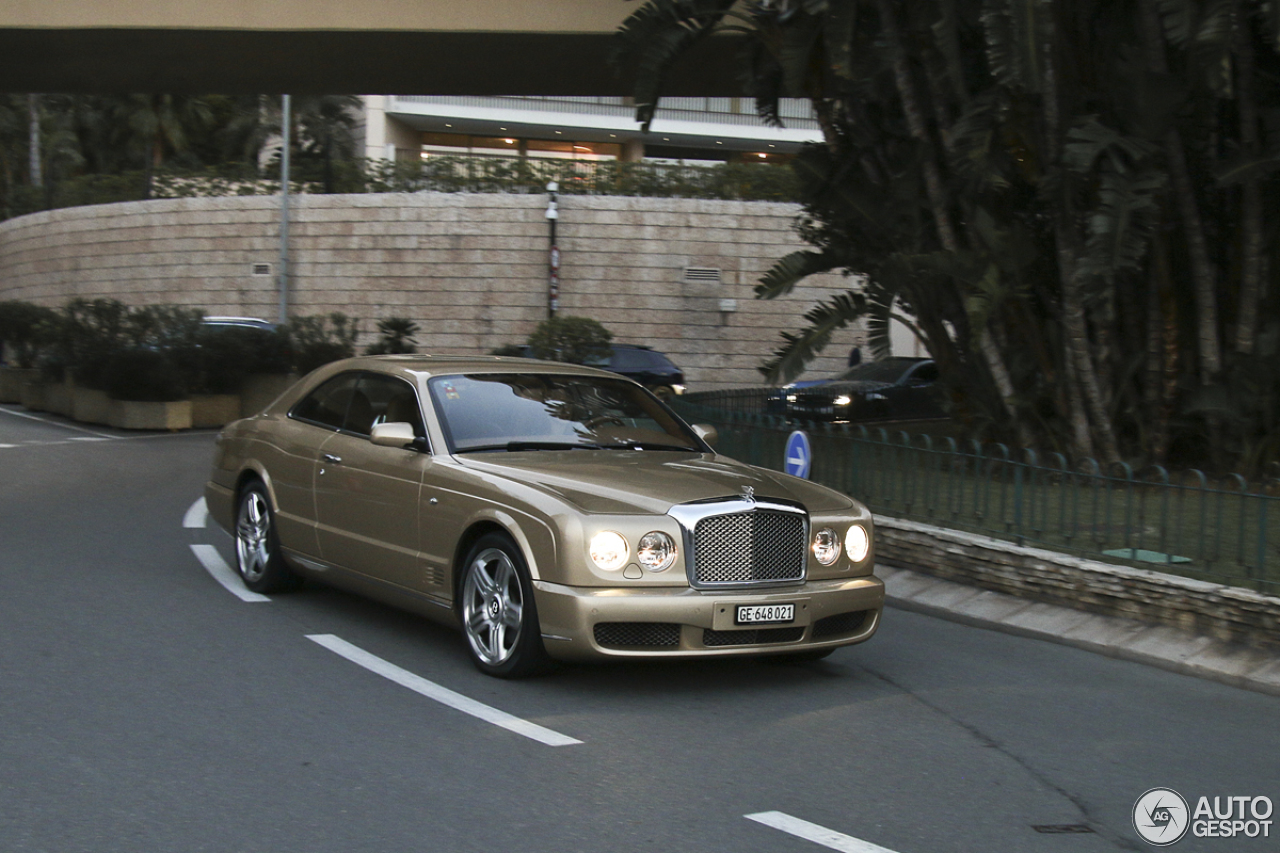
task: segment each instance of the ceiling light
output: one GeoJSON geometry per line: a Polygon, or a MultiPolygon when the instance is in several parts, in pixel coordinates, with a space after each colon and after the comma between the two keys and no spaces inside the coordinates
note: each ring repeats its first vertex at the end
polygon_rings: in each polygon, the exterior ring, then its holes
{"type": "Polygon", "coordinates": [[[777,146],[773,144],[769,144],[770,149],[771,148],[775,148],[777,146]]]}
{"type": "Polygon", "coordinates": [[[446,123],[445,126],[447,128],[452,128],[453,126],[452,124],[446,123]]]}
{"type": "Polygon", "coordinates": [[[610,133],[610,138],[617,138],[617,134],[610,133]]]}
{"type": "Polygon", "coordinates": [[[759,152],[758,157],[763,159],[768,157],[766,153],[760,153],[759,152]]]}
{"type": "Polygon", "coordinates": [[[505,138],[503,141],[507,144],[514,144],[515,140],[512,138],[505,138]]]}
{"type": "Polygon", "coordinates": [[[563,133],[563,131],[557,130],[554,132],[558,135],[563,133]]]}

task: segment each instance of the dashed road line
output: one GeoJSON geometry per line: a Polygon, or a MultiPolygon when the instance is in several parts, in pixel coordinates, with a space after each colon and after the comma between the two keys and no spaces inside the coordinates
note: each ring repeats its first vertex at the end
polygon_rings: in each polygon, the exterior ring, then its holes
{"type": "Polygon", "coordinates": [[[792,816],[778,810],[744,815],[748,819],[842,853],[895,853],[889,849],[858,839],[792,816]]]}
{"type": "Polygon", "coordinates": [[[191,549],[197,558],[213,578],[227,590],[245,602],[268,602],[272,600],[267,596],[255,593],[245,588],[237,573],[228,565],[214,546],[206,544],[191,544],[191,549]]]}
{"type": "Polygon", "coordinates": [[[312,634],[307,638],[354,663],[424,696],[459,711],[549,746],[581,745],[581,741],[517,717],[479,702],[412,673],[370,653],[332,634],[312,634]]]}
{"type": "Polygon", "coordinates": [[[183,527],[189,529],[201,529],[207,527],[208,512],[205,498],[201,497],[192,504],[185,513],[183,521],[183,527]]]}

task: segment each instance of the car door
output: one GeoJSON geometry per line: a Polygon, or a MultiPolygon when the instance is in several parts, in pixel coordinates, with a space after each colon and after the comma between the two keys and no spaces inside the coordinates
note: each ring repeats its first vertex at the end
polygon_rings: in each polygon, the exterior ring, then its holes
{"type": "Polygon", "coordinates": [[[333,377],[311,391],[293,407],[274,435],[276,453],[266,463],[278,508],[277,519],[280,541],[285,547],[309,557],[320,557],[316,530],[317,516],[315,496],[316,478],[322,445],[341,427],[359,376],[353,372],[333,377]]]}
{"type": "Polygon", "coordinates": [[[411,422],[417,435],[425,442],[420,406],[413,385],[397,377],[374,373],[360,373],[342,428],[327,439],[321,448],[316,477],[317,532],[322,559],[341,568],[417,591],[425,587],[419,540],[419,503],[424,472],[433,464],[431,455],[420,446],[403,448],[374,445],[369,438],[373,425],[394,420],[411,422]]]}

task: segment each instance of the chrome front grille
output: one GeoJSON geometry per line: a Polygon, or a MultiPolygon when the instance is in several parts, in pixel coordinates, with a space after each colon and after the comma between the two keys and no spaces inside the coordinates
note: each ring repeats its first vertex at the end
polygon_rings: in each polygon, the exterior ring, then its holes
{"type": "Polygon", "coordinates": [[[693,587],[751,586],[802,582],[805,576],[808,515],[798,506],[774,501],[730,500],[721,502],[683,505],[669,511],[684,526],[689,565],[689,578],[693,587]]]}

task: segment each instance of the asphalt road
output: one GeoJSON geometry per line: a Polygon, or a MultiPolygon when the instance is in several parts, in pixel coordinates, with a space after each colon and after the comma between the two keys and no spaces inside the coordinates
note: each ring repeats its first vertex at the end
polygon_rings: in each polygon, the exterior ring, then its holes
{"type": "MultiPolygon", "coordinates": [[[[1165,785],[1188,797],[1266,796],[1280,804],[1280,699],[1059,646],[891,609],[875,639],[814,664],[788,665],[758,661],[570,667],[538,680],[511,683],[486,678],[471,668],[458,633],[324,587],[247,603],[219,584],[191,546],[212,546],[229,563],[231,538],[204,522],[197,505],[212,449],[212,434],[132,435],[24,417],[18,407],[2,406],[0,418],[0,851],[290,853],[373,851],[661,851],[817,853],[827,850],[900,853],[1146,850],[1131,824],[1133,804],[1148,789],[1165,785]]],[[[1280,814],[1267,839],[1184,838],[1176,850],[1280,851],[1280,814]]]]}

